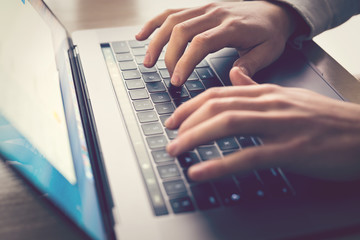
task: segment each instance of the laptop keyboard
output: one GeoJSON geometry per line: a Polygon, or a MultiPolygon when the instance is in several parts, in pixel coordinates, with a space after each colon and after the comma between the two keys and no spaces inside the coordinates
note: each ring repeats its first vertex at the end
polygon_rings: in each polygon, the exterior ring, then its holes
{"type": "Polygon", "coordinates": [[[156,65],[150,69],[142,66],[148,41],[139,42],[135,40],[100,44],[102,49],[112,81],[133,145],[155,215],[159,216],[171,213],[182,213],[200,210],[200,211],[236,205],[247,204],[256,201],[265,201],[269,199],[291,197],[296,193],[279,167],[258,171],[245,175],[234,175],[208,182],[194,182],[186,176],[189,167],[199,162],[224,156],[248,147],[254,147],[260,144],[259,140],[255,137],[241,136],[226,137],[200,146],[193,150],[182,154],[175,158],[168,155],[165,149],[168,142],[177,137],[177,130],[171,130],[164,127],[164,122],[174,111],[178,106],[209,88],[223,85],[206,60],[199,63],[184,85],[180,87],[175,87],[170,84],[170,75],[166,68],[164,60],[164,51],[162,52],[156,65]]]}

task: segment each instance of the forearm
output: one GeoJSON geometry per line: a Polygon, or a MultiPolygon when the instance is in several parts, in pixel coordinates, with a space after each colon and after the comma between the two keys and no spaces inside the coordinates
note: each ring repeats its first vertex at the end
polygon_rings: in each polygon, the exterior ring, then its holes
{"type": "Polygon", "coordinates": [[[302,18],[307,25],[308,26],[298,26],[303,29],[296,31],[291,40],[297,45],[300,45],[303,40],[311,39],[322,32],[335,27],[343,23],[353,16],[360,13],[360,0],[277,0],[274,2],[280,2],[286,4],[294,9],[302,18]],[[307,27],[307,32],[302,30],[307,27]]]}

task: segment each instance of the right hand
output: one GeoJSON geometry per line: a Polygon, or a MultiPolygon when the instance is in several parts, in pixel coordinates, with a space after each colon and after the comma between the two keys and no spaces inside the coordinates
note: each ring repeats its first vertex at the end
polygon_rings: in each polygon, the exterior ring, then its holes
{"type": "MultiPolygon", "coordinates": [[[[172,77],[171,82],[174,86],[180,86],[186,81],[198,63],[210,53],[217,51],[225,47],[233,47],[238,50],[240,58],[233,64],[241,69],[246,76],[250,77],[255,73],[277,59],[283,51],[287,40],[294,30],[296,24],[293,14],[284,6],[265,1],[253,1],[249,2],[215,3],[196,8],[168,10],[149,21],[136,36],[137,40],[145,40],[159,27],[158,31],[154,36],[150,43],[145,57],[144,64],[147,68],[153,66],[156,62],[164,46],[168,44],[165,57],[166,65],[172,77]]],[[[234,86],[242,84],[241,79],[237,82],[233,82],[234,86]]]]}

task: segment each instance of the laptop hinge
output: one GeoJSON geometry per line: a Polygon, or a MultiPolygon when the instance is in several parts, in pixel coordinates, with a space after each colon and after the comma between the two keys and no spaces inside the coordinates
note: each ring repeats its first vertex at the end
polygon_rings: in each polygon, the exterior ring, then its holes
{"type": "Polygon", "coordinates": [[[93,174],[94,175],[96,188],[99,198],[100,205],[106,230],[109,239],[114,239],[115,235],[113,227],[115,223],[112,209],[114,206],[112,197],[106,172],[101,149],[99,144],[97,130],[92,109],[91,103],[86,84],[86,82],[82,67],[79,51],[77,47],[73,45],[71,39],[68,40],[71,47],[68,51],[74,83],[80,113],[85,136],[87,142],[88,150],[91,162],[93,174]]]}

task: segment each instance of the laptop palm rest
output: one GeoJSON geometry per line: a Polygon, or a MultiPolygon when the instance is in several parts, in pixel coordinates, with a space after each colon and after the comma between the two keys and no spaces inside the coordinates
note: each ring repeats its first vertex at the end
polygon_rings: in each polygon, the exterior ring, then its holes
{"type": "MultiPolygon", "coordinates": [[[[297,87],[311,90],[334,99],[343,100],[343,99],[320,75],[309,63],[304,56],[300,52],[289,47],[287,47],[281,57],[271,65],[260,71],[252,78],[259,83],[272,83],[287,87],[297,87]]],[[[225,85],[231,85],[229,77],[229,72],[232,67],[233,63],[238,57],[237,52],[233,50],[226,49],[210,56],[210,61],[215,70],[225,85]]]]}

